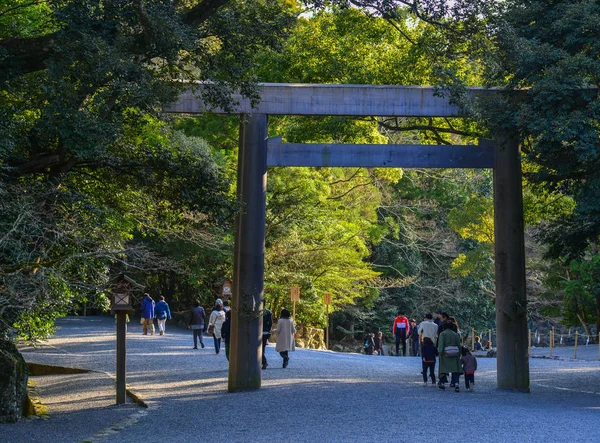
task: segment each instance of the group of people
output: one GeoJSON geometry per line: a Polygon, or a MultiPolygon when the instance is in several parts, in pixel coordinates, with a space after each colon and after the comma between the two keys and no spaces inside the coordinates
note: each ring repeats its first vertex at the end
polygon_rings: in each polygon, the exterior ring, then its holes
{"type": "MultiPolygon", "coordinates": [[[[205,311],[198,301],[194,301],[194,306],[191,313],[189,325],[193,332],[194,345],[193,349],[198,349],[198,341],[204,349],[203,334],[204,330],[213,337],[216,354],[220,354],[221,341],[224,342],[226,359],[229,360],[229,355],[231,339],[231,312],[227,301],[223,302],[219,297],[216,301],[209,318],[208,324],[205,330],[205,311]]],[[[263,311],[262,358],[262,370],[266,369],[268,365],[266,354],[266,347],[272,334],[277,334],[276,351],[280,353],[283,360],[283,369],[289,365],[289,352],[295,351],[295,343],[294,336],[296,332],[293,320],[288,309],[282,309],[277,327],[273,330],[273,316],[271,311],[265,307],[263,311]]]]}
{"type": "MultiPolygon", "coordinates": [[[[427,313],[418,327],[414,318],[409,321],[403,312],[399,312],[393,323],[392,332],[395,338],[396,355],[400,355],[400,347],[402,347],[402,355],[407,356],[406,350],[407,340],[409,340],[413,356],[421,355],[423,383],[427,386],[428,378],[431,378],[431,385],[442,390],[446,390],[446,384],[450,381],[450,387],[454,388],[456,392],[460,391],[459,385],[460,375],[464,373],[466,390],[474,391],[474,375],[477,368],[477,361],[468,348],[463,346],[457,320],[446,312],[438,311],[435,321],[431,313],[427,313]],[[438,379],[436,384],[435,367],[439,357],[438,379]]],[[[382,341],[382,334],[379,330],[377,335],[371,333],[367,334],[364,346],[365,353],[382,355],[383,350],[382,341]]],[[[476,340],[474,346],[477,351],[477,343],[482,350],[480,340],[476,340]]]]}
{"type": "Polygon", "coordinates": [[[154,320],[156,317],[160,336],[165,334],[166,319],[171,319],[171,314],[169,306],[165,301],[163,296],[159,296],[159,301],[157,304],[148,293],[145,293],[141,305],[141,323],[143,326],[143,335],[148,335],[149,330],[153,336],[155,332],[154,320]]]}

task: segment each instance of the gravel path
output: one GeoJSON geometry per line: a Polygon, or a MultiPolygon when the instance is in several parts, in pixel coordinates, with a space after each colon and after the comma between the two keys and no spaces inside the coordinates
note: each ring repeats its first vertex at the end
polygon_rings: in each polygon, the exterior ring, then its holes
{"type": "MultiPolygon", "coordinates": [[[[216,356],[211,339],[205,338],[206,349],[193,350],[191,332],[169,328],[165,336],[141,336],[141,326],[132,322],[129,326],[127,359],[128,387],[149,404],[147,409],[130,404],[120,406],[112,405],[110,378],[101,372],[89,377],[73,376],[34,377],[41,397],[50,410],[50,420],[26,420],[14,425],[0,425],[2,442],[42,441],[28,436],[46,435],[44,441],[69,442],[93,441],[114,442],[148,441],[177,442],[260,442],[283,441],[296,442],[405,441],[413,443],[445,439],[468,441],[526,442],[553,441],[586,442],[597,441],[600,434],[600,366],[599,361],[530,359],[531,394],[502,391],[496,388],[496,359],[481,358],[476,376],[476,391],[455,393],[422,386],[419,358],[382,357],[304,350],[291,353],[290,367],[282,370],[280,358],[271,345],[267,350],[269,368],[263,372],[263,386],[259,391],[227,394],[227,362],[223,353],[216,356]],[[81,401],[81,396],[90,398],[88,402],[81,401]]],[[[115,374],[115,346],[114,319],[106,317],[68,318],[60,320],[57,334],[39,347],[22,349],[27,361],[97,370],[115,374]]]]}

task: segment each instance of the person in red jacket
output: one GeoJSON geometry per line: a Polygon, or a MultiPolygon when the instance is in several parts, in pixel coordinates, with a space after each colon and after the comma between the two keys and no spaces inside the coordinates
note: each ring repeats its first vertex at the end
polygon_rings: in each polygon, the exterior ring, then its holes
{"type": "Polygon", "coordinates": [[[392,331],[395,337],[396,343],[396,355],[399,356],[399,345],[402,344],[402,355],[406,357],[406,340],[408,335],[410,331],[410,325],[408,320],[404,314],[404,312],[399,312],[398,316],[395,318],[392,331]]]}

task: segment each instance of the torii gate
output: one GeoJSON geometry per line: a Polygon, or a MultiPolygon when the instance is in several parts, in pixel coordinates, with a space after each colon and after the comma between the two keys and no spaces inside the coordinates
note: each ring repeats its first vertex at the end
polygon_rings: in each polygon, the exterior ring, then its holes
{"type": "MultiPolygon", "coordinates": [[[[234,107],[234,113],[245,114],[240,127],[240,142],[238,162],[237,195],[246,207],[236,218],[232,323],[228,388],[230,392],[257,389],[261,386],[261,355],[266,195],[266,172],[268,166],[450,168],[493,168],[494,185],[495,261],[497,345],[497,387],[530,392],[527,327],[521,157],[519,141],[514,133],[496,134],[493,141],[482,141],[476,146],[295,144],[283,144],[280,137],[267,139],[268,115],[376,116],[397,117],[465,117],[464,113],[445,98],[436,96],[434,87],[358,85],[262,84],[261,102],[252,109],[248,99],[237,96],[238,105],[234,107]]],[[[183,94],[166,112],[189,114],[202,113],[209,110],[191,91],[183,94]]],[[[494,92],[480,88],[469,88],[468,93],[471,98],[494,92]]],[[[209,109],[213,112],[225,113],[219,110],[209,109]]]]}

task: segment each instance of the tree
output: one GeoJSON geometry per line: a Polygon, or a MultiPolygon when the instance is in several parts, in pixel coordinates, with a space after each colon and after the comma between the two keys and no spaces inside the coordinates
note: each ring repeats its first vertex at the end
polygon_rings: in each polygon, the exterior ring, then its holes
{"type": "Polygon", "coordinates": [[[214,0],[174,2],[164,0],[108,2],[98,0],[30,2],[10,0],[0,7],[0,188],[4,213],[0,225],[0,308],[3,320],[2,330],[17,324],[20,333],[32,338],[45,335],[51,322],[39,322],[65,312],[77,300],[91,302],[95,298],[104,306],[111,275],[125,269],[143,272],[182,272],[182,262],[162,257],[166,238],[174,246],[179,239],[203,249],[218,243],[235,209],[223,171],[215,162],[210,148],[201,140],[185,136],[162,121],[161,109],[176,99],[188,80],[210,81],[204,98],[218,106],[230,106],[230,92],[236,89],[254,97],[253,56],[259,48],[275,46],[295,17],[294,7],[283,2],[214,0]]]}

